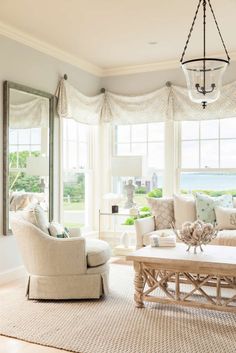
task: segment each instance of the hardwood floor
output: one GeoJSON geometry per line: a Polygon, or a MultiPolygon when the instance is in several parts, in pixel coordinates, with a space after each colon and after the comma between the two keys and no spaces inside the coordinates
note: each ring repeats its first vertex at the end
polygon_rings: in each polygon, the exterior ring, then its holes
{"type": "MultiPolygon", "coordinates": [[[[69,352],[64,350],[63,350],[39,345],[4,336],[0,335],[0,353],[64,353],[69,352]]],[[[23,279],[19,280],[0,286],[0,291],[8,291],[9,289],[14,290],[16,287],[21,286],[25,286],[26,278],[21,278],[23,279]]]]}

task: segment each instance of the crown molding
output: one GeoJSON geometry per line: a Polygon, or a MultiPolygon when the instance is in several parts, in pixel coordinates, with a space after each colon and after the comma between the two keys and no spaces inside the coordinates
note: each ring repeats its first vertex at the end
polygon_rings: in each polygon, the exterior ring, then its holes
{"type": "Polygon", "coordinates": [[[68,53],[58,48],[43,41],[37,39],[11,26],[7,25],[0,21],[0,34],[23,44],[46,54],[60,60],[70,64],[96,76],[102,77],[103,71],[101,68],[75,56],[68,53]]]}
{"type": "Polygon", "coordinates": [[[166,61],[153,63],[137,65],[129,66],[116,67],[114,68],[103,69],[103,73],[102,75],[103,77],[116,76],[133,74],[149,72],[156,71],[165,70],[169,70],[174,69],[180,67],[180,62],[176,60],[172,60],[170,61],[166,61]]]}
{"type": "MultiPolygon", "coordinates": [[[[113,68],[103,69],[102,76],[104,77],[125,75],[143,73],[148,72],[159,71],[170,70],[178,68],[181,66],[179,60],[169,60],[165,61],[161,61],[159,62],[146,64],[130,66],[117,67],[113,68]]],[[[236,61],[236,52],[231,52],[230,54],[231,62],[236,61]]],[[[209,57],[221,57],[225,55],[225,53],[221,52],[223,53],[220,53],[209,55],[209,57]]]]}
{"type": "MultiPolygon", "coordinates": [[[[173,60],[161,61],[153,63],[146,64],[125,66],[109,68],[102,68],[91,63],[78,57],[45,42],[37,39],[19,30],[0,21],[0,34],[32,48],[67,63],[79,68],[87,72],[99,77],[119,76],[126,75],[143,73],[148,72],[170,70],[180,67],[180,63],[179,60],[173,60]]],[[[230,52],[231,61],[236,61],[236,52],[230,52]]],[[[224,53],[219,53],[214,55],[211,55],[211,57],[216,56],[217,57],[224,55],[224,53]]]]}

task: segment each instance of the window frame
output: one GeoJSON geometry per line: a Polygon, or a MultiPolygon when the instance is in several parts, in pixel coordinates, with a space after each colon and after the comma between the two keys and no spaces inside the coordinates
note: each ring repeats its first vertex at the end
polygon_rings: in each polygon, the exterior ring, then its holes
{"type": "MultiPolygon", "coordinates": [[[[221,168],[221,152],[220,148],[221,144],[221,141],[232,140],[236,140],[236,136],[235,138],[229,137],[231,138],[224,138],[226,137],[221,138],[221,121],[225,119],[213,119],[218,120],[219,124],[218,125],[218,136],[217,140],[218,146],[218,167],[211,167],[201,168],[201,141],[209,141],[216,140],[216,138],[201,139],[201,120],[196,121],[199,123],[199,135],[198,139],[190,139],[182,140],[182,121],[178,122],[178,140],[176,144],[178,151],[178,158],[176,170],[176,188],[177,192],[181,193],[181,187],[180,183],[181,179],[181,173],[201,173],[212,174],[223,173],[236,174],[236,168],[221,168]],[[199,141],[199,168],[182,168],[182,141],[199,141]]],[[[211,119],[205,120],[208,121],[213,120],[211,119]]]]}

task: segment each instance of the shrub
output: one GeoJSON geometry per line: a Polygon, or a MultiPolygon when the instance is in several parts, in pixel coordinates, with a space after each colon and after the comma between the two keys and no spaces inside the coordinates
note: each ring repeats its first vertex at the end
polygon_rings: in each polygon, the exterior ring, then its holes
{"type": "Polygon", "coordinates": [[[139,187],[135,190],[136,195],[137,194],[146,194],[147,190],[146,191],[146,187],[141,186],[139,187]]]}
{"type": "Polygon", "coordinates": [[[123,224],[126,225],[134,225],[135,218],[130,217],[128,218],[127,218],[123,224]]]}
{"type": "Polygon", "coordinates": [[[152,190],[148,193],[148,197],[158,198],[162,197],[163,193],[162,188],[157,188],[152,190]]]}
{"type": "Polygon", "coordinates": [[[144,207],[140,208],[140,211],[143,212],[150,212],[150,207],[146,206],[142,206],[144,207]]]}

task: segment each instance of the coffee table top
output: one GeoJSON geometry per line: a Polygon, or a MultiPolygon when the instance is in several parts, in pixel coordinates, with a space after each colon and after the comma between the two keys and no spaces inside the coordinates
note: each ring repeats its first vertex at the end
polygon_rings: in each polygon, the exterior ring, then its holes
{"type": "Polygon", "coordinates": [[[139,249],[126,257],[127,260],[138,262],[151,263],[161,264],[173,269],[177,267],[188,270],[191,266],[191,270],[198,269],[224,269],[229,270],[232,274],[236,276],[236,247],[226,246],[222,246],[210,245],[204,246],[203,253],[197,248],[197,254],[193,254],[193,248],[188,252],[186,251],[187,247],[184,243],[177,243],[175,247],[153,247],[149,246],[139,249]]]}

